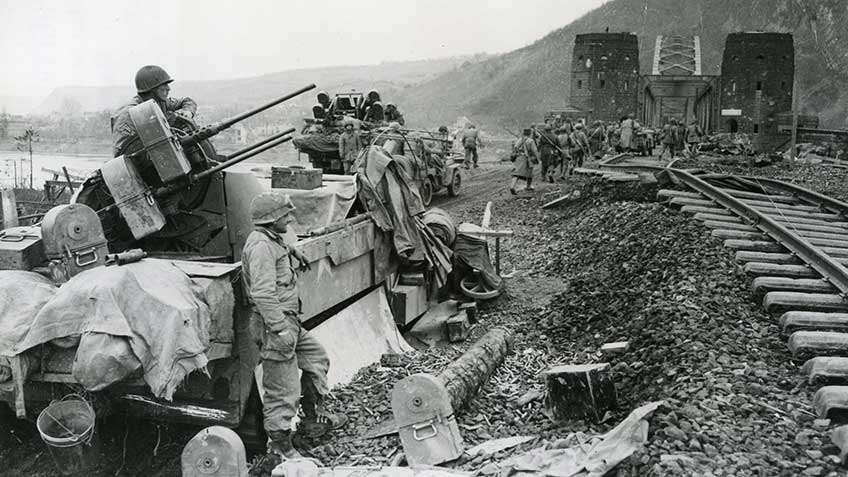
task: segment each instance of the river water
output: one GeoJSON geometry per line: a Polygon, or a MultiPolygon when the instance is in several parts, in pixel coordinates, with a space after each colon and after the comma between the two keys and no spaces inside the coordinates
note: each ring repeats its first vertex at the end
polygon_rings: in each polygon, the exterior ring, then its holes
{"type": "MultiPolygon", "coordinates": [[[[42,189],[45,180],[53,180],[53,171],[61,172],[64,165],[67,169],[73,181],[85,177],[112,157],[103,155],[33,154],[31,169],[28,153],[13,151],[0,151],[0,187],[30,187],[30,170],[32,170],[32,186],[37,189],[42,189]]],[[[244,172],[259,168],[268,170],[269,165],[279,165],[297,163],[296,153],[292,151],[280,151],[275,154],[264,153],[258,156],[270,162],[254,162],[254,158],[247,162],[237,164],[231,170],[244,172]]],[[[300,165],[309,165],[306,161],[300,165]]],[[[59,180],[65,180],[60,174],[59,180]]]]}

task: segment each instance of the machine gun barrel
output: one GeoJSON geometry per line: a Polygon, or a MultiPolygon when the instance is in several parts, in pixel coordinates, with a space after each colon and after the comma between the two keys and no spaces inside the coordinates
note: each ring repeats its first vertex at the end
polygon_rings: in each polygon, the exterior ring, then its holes
{"type": "Polygon", "coordinates": [[[208,176],[239,163],[245,160],[255,156],[267,150],[289,141],[293,139],[293,136],[289,136],[277,139],[260,147],[252,149],[245,153],[231,158],[224,162],[204,171],[193,175],[191,180],[195,181],[200,180],[208,176]]]}
{"type": "Polygon", "coordinates": [[[271,142],[295,131],[297,128],[291,128],[287,130],[274,135],[254,144],[248,146],[227,156],[227,160],[231,159],[251,151],[255,149],[271,142]]]}
{"type": "MultiPolygon", "coordinates": [[[[191,175],[188,181],[188,185],[194,183],[220,171],[242,162],[263,152],[293,139],[293,136],[287,136],[267,142],[264,146],[251,148],[246,152],[232,155],[230,159],[211,168],[201,172],[191,175]]],[[[186,187],[186,183],[173,183],[159,188],[154,191],[156,196],[167,195],[176,192],[186,187]]]]}
{"type": "Polygon", "coordinates": [[[263,105],[225,120],[209,125],[203,127],[190,135],[180,138],[180,141],[183,147],[190,146],[215,135],[241,121],[306,92],[316,88],[316,84],[311,84],[298,90],[267,103],[263,105]]]}

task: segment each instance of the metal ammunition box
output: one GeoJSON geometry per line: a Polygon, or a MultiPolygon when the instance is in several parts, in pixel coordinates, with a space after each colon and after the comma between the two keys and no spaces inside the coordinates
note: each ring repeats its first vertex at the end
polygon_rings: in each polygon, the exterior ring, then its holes
{"type": "Polygon", "coordinates": [[[60,261],[69,278],[86,269],[104,265],[108,251],[106,239],[99,218],[94,210],[83,204],[70,204],[53,207],[44,217],[41,225],[45,254],[52,261],[60,261]]]}
{"type": "Polygon", "coordinates": [[[0,231],[0,270],[29,270],[46,262],[46,256],[40,227],[26,226],[24,227],[14,227],[0,231]]]}
{"type": "Polygon", "coordinates": [[[120,212],[130,229],[134,238],[141,239],[162,229],[165,224],[165,218],[151,192],[145,185],[132,163],[122,155],[109,161],[101,167],[102,177],[120,212]]]}
{"type": "Polygon", "coordinates": [[[163,113],[153,100],[148,100],[129,109],[129,115],[147,152],[148,159],[152,162],[159,176],[164,183],[187,176],[191,170],[191,166],[184,152],[180,143],[174,135],[163,113]]]}
{"type": "Polygon", "coordinates": [[[292,168],[286,167],[272,167],[272,175],[271,180],[272,184],[272,188],[278,188],[308,190],[315,189],[322,186],[322,169],[316,169],[292,168]]]}

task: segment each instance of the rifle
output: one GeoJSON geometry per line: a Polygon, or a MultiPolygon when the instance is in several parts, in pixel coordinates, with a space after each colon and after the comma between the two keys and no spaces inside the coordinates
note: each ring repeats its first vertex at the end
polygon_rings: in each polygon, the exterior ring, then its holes
{"type": "MultiPolygon", "coordinates": [[[[558,150],[563,157],[565,157],[565,151],[562,150],[558,145],[551,142],[549,138],[543,132],[538,135],[546,140],[546,142],[558,150]]],[[[535,125],[532,130],[536,131],[535,125]]]]}

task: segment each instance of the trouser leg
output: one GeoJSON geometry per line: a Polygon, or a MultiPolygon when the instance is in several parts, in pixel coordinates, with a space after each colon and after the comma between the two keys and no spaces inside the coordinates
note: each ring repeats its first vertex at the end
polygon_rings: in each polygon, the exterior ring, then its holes
{"type": "Polygon", "coordinates": [[[264,426],[267,432],[282,431],[289,431],[291,427],[291,420],[295,417],[301,392],[301,386],[298,377],[298,366],[296,357],[285,361],[271,360],[262,360],[263,372],[264,402],[263,404],[264,426]]]}
{"type": "Polygon", "coordinates": [[[298,366],[302,372],[300,383],[303,393],[302,403],[305,416],[315,416],[316,404],[320,403],[329,391],[327,379],[327,374],[329,367],[329,358],[323,346],[310,334],[305,330],[301,329],[299,339],[295,350],[296,352],[298,366]]]}
{"type": "Polygon", "coordinates": [[[478,162],[478,152],[476,147],[474,148],[472,148],[472,152],[473,164],[476,166],[478,162]]]}
{"type": "Polygon", "coordinates": [[[465,152],[464,165],[467,169],[470,165],[472,160],[472,148],[466,147],[465,148],[465,152]]]}

